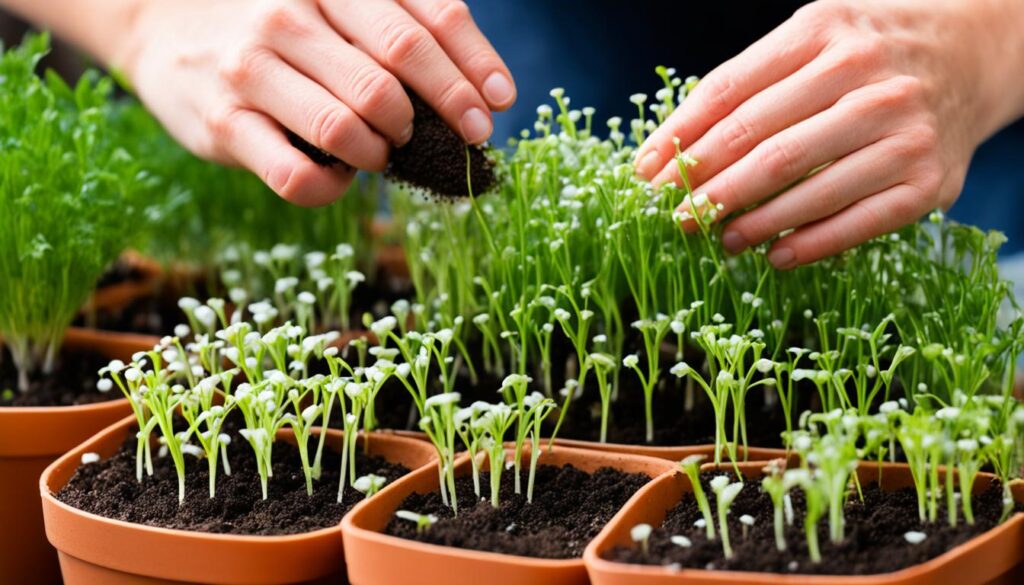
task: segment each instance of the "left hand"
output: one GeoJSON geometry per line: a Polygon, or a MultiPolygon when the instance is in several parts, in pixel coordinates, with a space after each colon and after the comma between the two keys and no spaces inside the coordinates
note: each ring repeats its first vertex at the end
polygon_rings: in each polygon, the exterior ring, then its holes
{"type": "Polygon", "coordinates": [[[645,141],[637,155],[637,174],[658,184],[679,180],[672,137],[678,137],[681,148],[700,163],[688,170],[695,193],[706,192],[713,203],[725,206],[719,217],[736,216],[724,229],[722,243],[729,252],[735,253],[795,228],[772,244],[768,258],[777,268],[786,269],[829,256],[914,221],[936,207],[949,208],[960,193],[971,156],[980,142],[1024,111],[1024,85],[1021,74],[1024,33],[1014,23],[1024,22],[1024,2],[1007,0],[822,0],[803,8],[781,26],[705,77],[662,126],[645,141]],[[810,171],[828,165],[799,183],[810,171]]]}

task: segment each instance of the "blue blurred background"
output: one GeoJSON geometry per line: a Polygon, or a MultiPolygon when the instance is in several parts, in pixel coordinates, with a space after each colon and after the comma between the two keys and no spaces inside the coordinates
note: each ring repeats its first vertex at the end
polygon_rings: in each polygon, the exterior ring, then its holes
{"type": "MultiPolygon", "coordinates": [[[[657,0],[467,0],[478,24],[507,62],[515,78],[519,94],[518,103],[506,113],[497,115],[494,141],[499,145],[523,128],[532,128],[537,104],[552,102],[547,92],[554,86],[564,87],[575,107],[594,106],[598,121],[614,115],[626,117],[636,113],[627,96],[640,90],[652,95],[661,85],[653,70],[657,64],[675,67],[681,75],[704,75],[788,18],[804,2],[792,0],[731,1],[698,3],[657,0]]],[[[1005,257],[1024,250],[1024,121],[1019,121],[982,145],[972,163],[962,196],[949,214],[956,220],[1005,232],[1010,239],[1002,250],[1005,257]]]]}

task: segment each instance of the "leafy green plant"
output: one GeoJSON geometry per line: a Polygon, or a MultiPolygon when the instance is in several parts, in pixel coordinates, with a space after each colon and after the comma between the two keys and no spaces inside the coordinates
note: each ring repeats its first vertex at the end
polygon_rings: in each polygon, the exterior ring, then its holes
{"type": "Polygon", "coordinates": [[[147,205],[158,185],[156,178],[112,137],[110,99],[113,81],[90,70],[72,88],[50,70],[42,78],[37,76],[38,63],[49,50],[49,36],[28,36],[20,46],[7,49],[0,60],[0,134],[2,141],[0,163],[0,254],[0,333],[18,371],[18,391],[28,392],[31,375],[53,373],[64,331],[87,298],[100,274],[145,229],[147,205]]]}

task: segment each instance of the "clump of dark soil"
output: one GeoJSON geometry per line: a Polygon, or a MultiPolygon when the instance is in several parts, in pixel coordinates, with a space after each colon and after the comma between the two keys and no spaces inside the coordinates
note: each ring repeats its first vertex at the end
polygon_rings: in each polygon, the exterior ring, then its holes
{"type": "Polygon", "coordinates": [[[291,131],[285,128],[285,134],[290,144],[308,157],[312,161],[316,164],[323,167],[331,167],[339,163],[348,167],[348,165],[333,155],[309,143],[291,131]]]}
{"type": "Polygon", "coordinates": [[[525,495],[527,472],[523,472],[523,495],[514,495],[514,470],[503,473],[499,509],[490,505],[490,473],[481,473],[482,501],[474,496],[472,478],[468,476],[456,479],[459,512],[457,518],[441,500],[440,493],[412,494],[403,501],[399,508],[422,514],[433,514],[441,519],[428,530],[418,535],[415,523],[394,517],[385,529],[387,534],[445,546],[548,559],[579,558],[587,545],[635,492],[650,480],[644,474],[630,474],[604,467],[590,475],[572,466],[558,467],[541,465],[537,469],[533,503],[527,503],[525,495]]]}
{"type": "Polygon", "coordinates": [[[7,348],[0,348],[0,407],[37,407],[82,405],[102,402],[122,398],[122,394],[115,389],[104,393],[97,390],[98,370],[108,364],[110,360],[101,354],[91,351],[62,349],[56,360],[54,371],[48,375],[37,372],[30,375],[30,387],[28,392],[22,393],[18,391],[18,374],[7,348]]]}
{"type": "MultiPolygon", "coordinates": [[[[824,561],[816,565],[810,560],[803,529],[805,506],[802,492],[795,490],[791,493],[795,514],[794,525],[786,527],[787,550],[780,553],[775,547],[772,500],[761,490],[759,480],[749,480],[731,507],[728,517],[730,540],[735,555],[730,561],[724,558],[720,540],[708,541],[704,529],[694,527],[694,522],[702,517],[691,493],[686,494],[678,506],[669,511],[663,525],[652,532],[647,556],[637,547],[617,547],[605,553],[605,558],[619,562],[701,569],[802,574],[863,575],[889,572],[916,565],[938,556],[995,526],[1002,512],[1002,490],[996,484],[972,499],[976,523],[968,526],[961,513],[957,527],[949,527],[944,509],[935,523],[922,525],[919,520],[915,492],[910,488],[885,492],[875,484],[863,486],[864,502],[852,497],[845,510],[846,528],[844,542],[835,545],[829,540],[827,514],[819,523],[818,532],[820,552],[824,561]],[[903,535],[908,531],[922,531],[928,536],[920,544],[909,544],[903,535]],[[740,518],[744,514],[754,517],[755,522],[744,539],[740,518]],[[672,535],[682,535],[691,540],[691,547],[681,547],[669,541],[672,535]]],[[[706,493],[712,494],[708,481],[720,472],[705,472],[700,475],[706,493]]]]}
{"type": "Polygon", "coordinates": [[[493,163],[488,157],[485,148],[475,145],[467,145],[423,100],[413,93],[408,92],[414,111],[413,134],[408,144],[393,150],[386,173],[389,178],[423,190],[430,195],[446,199],[464,198],[472,195],[477,196],[489,191],[497,182],[493,163]],[[467,182],[467,150],[469,169],[469,186],[467,182]]]}
{"type": "MultiPolygon", "coordinates": [[[[307,495],[298,449],[294,445],[278,440],[273,448],[273,474],[269,481],[268,500],[263,500],[256,462],[249,444],[234,432],[228,452],[232,474],[227,476],[220,468],[216,481],[216,496],[211,499],[208,492],[208,463],[186,455],[186,497],[182,506],[178,506],[177,477],[169,457],[156,460],[154,476],[145,476],[142,483],[136,481],[135,438],[132,432],[121,448],[112,458],[80,467],[68,483],[56,496],[59,500],[78,509],[113,519],[159,527],[211,533],[262,535],[298,534],[337,525],[345,513],[363,499],[363,494],[349,487],[345,491],[343,504],[336,503],[341,456],[325,448],[321,478],[314,481],[313,495],[307,495]]],[[[356,461],[357,476],[372,473],[387,478],[389,484],[408,473],[408,469],[380,458],[365,456],[359,448],[356,461]]]]}

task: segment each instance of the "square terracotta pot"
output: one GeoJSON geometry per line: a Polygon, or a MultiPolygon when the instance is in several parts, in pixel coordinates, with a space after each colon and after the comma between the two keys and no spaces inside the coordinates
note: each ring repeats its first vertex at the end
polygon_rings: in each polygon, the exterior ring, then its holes
{"type": "MultiPolygon", "coordinates": [[[[348,560],[348,575],[352,585],[391,585],[414,582],[418,585],[511,585],[585,585],[588,581],[583,559],[540,559],[429,544],[384,534],[384,529],[405,498],[413,493],[428,493],[438,490],[438,474],[435,466],[419,471],[401,486],[380,497],[360,503],[343,519],[342,528],[348,560]]],[[[540,459],[540,465],[563,466],[569,464],[588,473],[607,466],[628,473],[641,473],[653,479],[673,472],[676,464],[663,460],[617,453],[605,453],[564,447],[556,445],[551,451],[545,450],[540,459]]],[[[460,477],[472,473],[469,456],[464,454],[456,462],[456,475],[460,477]]],[[[641,497],[642,489],[629,500],[628,507],[641,497]]],[[[528,457],[530,447],[526,445],[523,456],[528,457]]]]}

